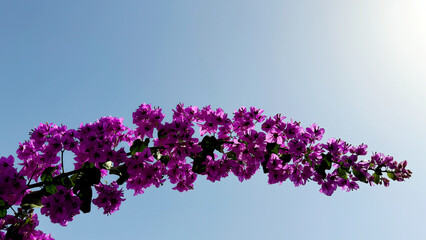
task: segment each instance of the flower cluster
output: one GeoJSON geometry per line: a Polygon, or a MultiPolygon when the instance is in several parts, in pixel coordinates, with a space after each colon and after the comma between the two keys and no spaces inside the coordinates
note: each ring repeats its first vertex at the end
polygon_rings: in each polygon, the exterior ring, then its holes
{"type": "Polygon", "coordinates": [[[25,194],[27,188],[25,179],[17,173],[17,169],[13,167],[14,160],[13,156],[9,156],[8,158],[4,157],[0,157],[0,201],[4,201],[7,204],[11,206],[16,204],[20,204],[22,199],[25,194]]]}
{"type": "Polygon", "coordinates": [[[41,124],[31,132],[29,140],[19,144],[17,152],[18,158],[22,160],[20,172],[13,165],[14,160],[12,156],[0,158],[0,239],[52,239],[34,228],[38,225],[37,215],[31,213],[31,207],[41,207],[41,213],[50,217],[52,222],[65,226],[81,211],[85,213],[90,211],[91,202],[103,210],[107,215],[117,211],[124,200],[124,194],[119,185],[126,184],[127,189],[134,190],[134,195],[142,194],[149,186],[161,187],[167,180],[180,192],[193,189],[195,180],[201,175],[205,175],[208,180],[214,182],[233,174],[241,181],[249,180],[260,168],[267,175],[269,184],[280,184],[287,180],[291,181],[296,187],[304,185],[311,181],[318,184],[320,193],[331,196],[338,187],[346,191],[357,190],[360,183],[389,186],[390,180],[403,181],[411,177],[411,171],[407,169],[407,161],[397,162],[390,156],[374,152],[371,157],[367,157],[367,145],[363,144],[354,146],[340,139],[331,138],[326,143],[321,143],[325,130],[314,124],[305,128],[298,121],[285,121],[286,117],[279,114],[271,117],[264,116],[262,109],[241,107],[230,117],[221,108],[213,109],[209,105],[200,109],[195,106],[186,107],[181,103],[174,109],[171,122],[163,122],[165,116],[160,109],[144,103],[133,114],[133,122],[137,127],[134,131],[123,124],[123,119],[112,117],[103,117],[93,123],[83,124],[77,129],[67,129],[65,125],[58,126],[51,123],[41,124]],[[74,170],[65,173],[63,166],[63,154],[66,150],[75,154],[74,170]],[[107,186],[99,182],[108,174],[119,176],[117,180],[107,186]],[[12,205],[21,205],[22,209],[14,216],[5,214],[12,205]],[[127,143],[131,146],[128,152],[124,148],[116,149],[121,143],[127,143]],[[98,195],[92,200],[93,185],[98,195]],[[202,138],[195,137],[197,129],[202,138]],[[28,190],[37,187],[41,188],[36,191],[28,190]]]}
{"type": "Polygon", "coordinates": [[[17,151],[18,158],[24,161],[19,164],[23,166],[20,173],[30,179],[37,181],[38,179],[46,168],[55,166],[59,168],[63,167],[59,164],[60,158],[57,154],[64,150],[70,151],[75,147],[76,143],[74,138],[75,130],[68,130],[66,126],[58,126],[51,123],[49,124],[41,124],[30,133],[30,139],[23,143],[19,143],[19,147],[17,151]]]}
{"type": "Polygon", "coordinates": [[[150,149],[146,148],[143,152],[139,152],[132,158],[127,159],[126,165],[127,167],[127,173],[129,174],[129,178],[127,182],[127,188],[135,191],[134,195],[141,194],[145,191],[143,190],[153,185],[157,187],[157,188],[164,182],[163,175],[165,171],[165,166],[159,161],[154,162],[155,160],[151,153],[150,149]]]}
{"type": "MultiPolygon", "coordinates": [[[[293,182],[295,186],[305,185],[308,181],[314,181],[321,186],[320,191],[329,196],[339,187],[347,191],[359,189],[357,181],[372,184],[380,184],[389,185],[389,178],[400,182],[411,176],[411,171],[405,169],[406,162],[398,163],[389,156],[378,154],[372,155],[371,160],[359,159],[367,154],[367,145],[353,146],[340,139],[331,138],[325,143],[320,143],[325,131],[315,124],[303,129],[299,122],[291,121],[285,123],[285,117],[278,114],[273,117],[266,118],[262,110],[252,107],[249,110],[243,107],[234,112],[234,116],[231,121],[220,107],[214,111],[209,105],[201,110],[196,107],[189,107],[185,108],[183,104],[179,104],[174,111],[173,122],[162,124],[156,120],[149,124],[146,119],[154,119],[160,110],[152,110],[147,104],[142,104],[138,111],[144,109],[145,125],[156,126],[158,130],[158,138],[154,139],[154,147],[164,148],[158,151],[174,160],[164,164],[169,180],[173,183],[181,182],[173,189],[184,190],[192,189],[192,185],[183,188],[185,181],[178,181],[179,177],[190,175],[195,172],[199,174],[207,175],[207,179],[213,182],[227,176],[230,171],[241,181],[250,179],[262,165],[264,172],[268,174],[268,180],[269,184],[282,183],[288,179],[293,182]],[[201,136],[218,135],[218,139],[203,141],[193,138],[194,130],[194,123],[198,124],[201,136]],[[186,166],[188,157],[193,159],[192,168],[186,166]],[[261,124],[261,133],[255,130],[257,122],[261,124]],[[220,158],[214,151],[223,153],[220,158]]],[[[195,175],[188,179],[196,179],[195,175]]]]}
{"type": "Polygon", "coordinates": [[[162,120],[164,119],[165,115],[161,113],[161,109],[152,109],[151,104],[147,104],[143,103],[133,114],[133,123],[137,125],[136,133],[138,137],[143,138],[146,136],[152,138],[153,138],[153,132],[158,125],[160,125],[162,120]]]}
{"type": "MultiPolygon", "coordinates": [[[[75,137],[78,141],[78,143],[72,150],[75,155],[76,164],[76,168],[79,168],[84,162],[95,163],[99,168],[99,163],[102,163],[106,161],[107,157],[117,155],[117,151],[114,149],[122,142],[130,142],[134,139],[130,136],[134,133],[127,127],[123,125],[123,119],[120,119],[112,117],[102,117],[94,123],[90,123],[85,125],[81,124],[80,128],[75,133],[75,137]]],[[[117,163],[121,162],[120,158],[115,158],[117,163]]]]}
{"type": "Polygon", "coordinates": [[[54,240],[50,234],[46,234],[39,230],[34,229],[39,225],[38,217],[37,214],[32,213],[32,211],[29,213],[24,213],[20,208],[15,216],[11,215],[6,215],[4,218],[0,219],[0,230],[5,230],[8,232],[0,232],[0,240],[14,240],[18,239],[27,240],[54,240]]]}
{"type": "MultiPolygon", "coordinates": [[[[208,134],[215,134],[219,128],[218,137],[220,139],[228,139],[232,129],[232,125],[230,120],[225,112],[220,108],[219,108],[214,111],[211,108],[211,106],[205,106],[202,110],[198,112],[196,121],[201,123],[196,124],[200,127],[200,132],[201,136],[208,134]]],[[[191,107],[187,108],[191,110],[191,107]]]]}
{"type": "Polygon", "coordinates": [[[49,216],[52,223],[58,223],[63,226],[67,226],[68,222],[73,220],[73,216],[79,214],[80,208],[80,199],[76,196],[75,196],[71,190],[59,185],[56,193],[47,197],[44,197],[41,199],[43,206],[40,211],[43,215],[49,216]]]}
{"type": "Polygon", "coordinates": [[[124,194],[122,189],[118,190],[118,184],[114,181],[109,185],[105,185],[101,183],[95,186],[95,188],[98,194],[98,197],[92,201],[99,208],[103,208],[104,210],[104,214],[110,214],[118,210],[121,204],[121,202],[125,200],[124,198],[124,194]]]}

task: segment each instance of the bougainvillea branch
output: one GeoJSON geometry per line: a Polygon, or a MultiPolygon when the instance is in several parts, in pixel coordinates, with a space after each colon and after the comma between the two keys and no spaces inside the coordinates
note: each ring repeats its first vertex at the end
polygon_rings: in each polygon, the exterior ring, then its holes
{"type": "Polygon", "coordinates": [[[133,114],[133,123],[137,126],[134,130],[123,125],[123,119],[111,117],[103,117],[93,123],[82,125],[77,129],[68,129],[65,125],[58,126],[51,123],[41,124],[30,132],[30,139],[20,144],[16,154],[21,161],[19,170],[14,165],[14,156],[0,157],[0,239],[53,239],[50,235],[37,230],[38,219],[33,210],[39,206],[41,214],[49,216],[52,222],[65,226],[76,214],[90,212],[92,203],[108,215],[117,211],[124,200],[122,185],[134,191],[134,195],[142,194],[147,187],[161,187],[167,180],[174,185],[173,189],[183,192],[194,188],[193,184],[199,175],[204,175],[212,182],[219,181],[230,174],[235,175],[241,182],[250,179],[260,168],[267,175],[269,184],[280,184],[288,179],[296,186],[304,185],[310,181],[320,184],[320,192],[330,197],[338,187],[346,191],[357,190],[360,183],[389,186],[390,180],[403,181],[411,176],[411,171],[406,169],[407,161],[397,163],[392,157],[377,152],[366,158],[368,145],[353,146],[340,139],[331,138],[325,143],[320,143],[325,130],[314,124],[305,128],[297,121],[285,121],[285,117],[278,114],[272,117],[266,117],[261,109],[243,107],[235,111],[231,119],[221,108],[214,110],[209,106],[200,109],[196,107],[185,107],[181,103],[174,110],[172,121],[163,123],[165,116],[160,108],[153,108],[148,104],[142,104],[133,114]],[[65,150],[74,153],[74,169],[66,172],[63,165],[65,150]],[[108,175],[117,175],[116,180],[108,184],[102,184],[101,179],[108,175]],[[131,147],[127,150],[123,147],[116,149],[125,142],[131,147]],[[193,137],[198,127],[201,138],[193,137]],[[18,206],[18,211],[13,210],[13,205],[18,206]],[[95,188],[97,196],[93,198],[95,188]]]}

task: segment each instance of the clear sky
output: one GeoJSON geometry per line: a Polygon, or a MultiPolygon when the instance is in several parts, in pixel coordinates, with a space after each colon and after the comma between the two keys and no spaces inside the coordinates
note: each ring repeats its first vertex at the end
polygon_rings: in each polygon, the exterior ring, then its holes
{"type": "MultiPolygon", "coordinates": [[[[126,190],[126,199],[119,211],[107,217],[94,207],[91,213],[79,215],[66,227],[50,223],[48,217],[40,216],[40,229],[51,233],[57,240],[78,239],[216,239],[340,239],[423,239],[425,223],[426,177],[425,148],[426,124],[426,1],[369,1],[281,1],[188,0],[176,1],[0,1],[0,156],[16,155],[18,143],[27,140],[29,131],[41,122],[53,122],[75,128],[81,123],[92,122],[103,116],[123,117],[126,124],[132,126],[131,113],[143,102],[162,107],[167,119],[179,101],[189,105],[221,107],[229,113],[242,106],[255,106],[264,109],[267,115],[282,114],[307,126],[315,122],[326,130],[325,138],[336,137],[354,144],[368,143],[370,155],[373,151],[393,155],[397,161],[407,160],[414,177],[403,183],[391,182],[391,187],[361,185],[360,190],[348,193],[338,190],[330,198],[318,192],[319,186],[313,183],[297,188],[290,182],[281,185],[268,185],[266,176],[259,172],[252,180],[241,183],[233,176],[216,183],[209,182],[203,177],[199,177],[193,191],[182,193],[172,190],[169,184],[158,189],[150,188],[144,194],[134,197],[126,190]]],[[[66,161],[72,162],[71,154],[66,161]]]]}

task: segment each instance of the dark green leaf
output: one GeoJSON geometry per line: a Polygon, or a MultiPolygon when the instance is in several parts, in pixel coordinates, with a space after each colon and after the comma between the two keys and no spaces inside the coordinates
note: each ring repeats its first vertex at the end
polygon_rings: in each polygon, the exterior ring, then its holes
{"type": "Polygon", "coordinates": [[[82,171],[78,173],[75,179],[75,184],[73,188],[73,192],[78,196],[82,202],[79,209],[85,213],[90,212],[90,207],[92,196],[92,185],[98,184],[100,182],[101,174],[100,170],[93,165],[95,164],[84,163],[82,169],[82,171]]]}
{"type": "Polygon", "coordinates": [[[322,159],[323,157],[321,164],[324,164],[325,169],[330,170],[332,166],[332,156],[329,152],[328,154],[322,154],[322,159]]]}
{"type": "Polygon", "coordinates": [[[74,184],[77,180],[77,176],[78,178],[79,173],[77,173],[73,174],[70,178],[70,179],[74,184]]]}
{"type": "Polygon", "coordinates": [[[322,179],[326,178],[326,174],[325,169],[322,165],[321,163],[320,165],[316,165],[314,168],[314,169],[322,178],[322,179]]]}
{"type": "Polygon", "coordinates": [[[5,236],[4,239],[22,240],[24,239],[24,236],[20,233],[19,229],[20,230],[19,226],[15,225],[12,225],[7,231],[5,236]]]}
{"type": "Polygon", "coordinates": [[[267,167],[267,161],[265,161],[261,162],[261,163],[263,171],[265,174],[269,172],[269,169],[267,167]]]}
{"type": "Polygon", "coordinates": [[[44,182],[52,182],[53,180],[53,176],[52,176],[55,171],[58,167],[50,167],[46,168],[43,172],[41,176],[41,180],[44,182]]]}
{"type": "Polygon", "coordinates": [[[157,132],[158,138],[159,139],[161,139],[167,136],[167,134],[165,130],[161,129],[157,132]]]}
{"type": "Polygon", "coordinates": [[[57,189],[55,185],[53,184],[47,184],[44,188],[47,193],[51,194],[55,194],[57,191],[57,189]]]}
{"type": "Polygon", "coordinates": [[[21,202],[21,207],[25,210],[27,210],[33,208],[39,208],[43,206],[41,202],[41,198],[46,195],[43,190],[37,190],[39,191],[34,191],[24,196],[21,202]]]}
{"type": "Polygon", "coordinates": [[[91,210],[92,193],[92,189],[91,186],[85,186],[78,191],[77,195],[81,201],[80,208],[80,210],[84,213],[89,213],[91,210]]]}
{"type": "Polygon", "coordinates": [[[276,143],[268,143],[266,147],[266,149],[268,152],[269,153],[273,153],[278,154],[279,152],[280,145],[276,143]]]}
{"type": "Polygon", "coordinates": [[[160,161],[165,165],[167,165],[170,159],[170,157],[166,155],[162,156],[161,155],[160,161]]]}
{"type": "Polygon", "coordinates": [[[271,155],[267,153],[264,155],[264,161],[260,164],[262,164],[263,171],[265,174],[269,172],[269,169],[267,168],[267,164],[269,160],[271,155]]]}
{"type": "Polygon", "coordinates": [[[74,182],[72,182],[68,176],[64,175],[60,174],[62,175],[59,175],[57,180],[59,183],[61,185],[69,189],[73,187],[75,185],[74,182]]]}
{"type": "Polygon", "coordinates": [[[95,164],[93,163],[85,162],[82,166],[83,170],[85,168],[94,168],[95,166],[95,164]]]}
{"type": "Polygon", "coordinates": [[[217,140],[214,136],[210,136],[206,135],[202,140],[201,142],[201,146],[203,149],[206,148],[213,148],[213,149],[215,148],[217,144],[217,140]]]}
{"type": "Polygon", "coordinates": [[[351,170],[353,171],[354,176],[358,178],[358,180],[362,182],[367,183],[367,180],[365,175],[359,171],[355,169],[351,170]]]}
{"type": "Polygon", "coordinates": [[[129,177],[129,174],[127,172],[127,167],[126,165],[122,165],[118,167],[114,167],[110,169],[109,173],[112,174],[120,176],[118,177],[120,178],[116,181],[118,185],[122,185],[129,177]]]}
{"type": "Polygon", "coordinates": [[[5,217],[7,213],[7,209],[8,207],[5,201],[1,199],[0,200],[0,218],[1,218],[5,217]]]}
{"type": "Polygon", "coordinates": [[[131,147],[130,148],[130,152],[133,157],[137,152],[143,152],[143,151],[147,146],[148,148],[149,142],[149,138],[146,138],[145,141],[140,140],[142,139],[137,139],[133,142],[131,147]]]}
{"type": "Polygon", "coordinates": [[[201,174],[205,174],[206,172],[206,165],[204,164],[205,158],[204,158],[200,156],[195,158],[193,163],[192,170],[194,173],[201,174]]]}
{"type": "Polygon", "coordinates": [[[202,139],[201,144],[200,144],[203,150],[202,151],[200,154],[205,157],[208,156],[212,156],[210,157],[214,158],[214,150],[216,150],[216,148],[220,148],[220,144],[221,145],[214,136],[206,136],[202,139]]]}
{"type": "Polygon", "coordinates": [[[228,158],[233,160],[237,160],[237,156],[235,152],[230,151],[226,153],[226,154],[228,158]]]}
{"type": "Polygon", "coordinates": [[[291,161],[292,156],[290,155],[292,154],[283,154],[279,155],[279,157],[282,161],[283,159],[283,165],[291,161]]]}
{"type": "Polygon", "coordinates": [[[100,182],[101,174],[100,170],[96,167],[94,163],[89,163],[87,162],[83,164],[82,168],[82,172],[79,173],[75,182],[75,184],[92,185],[97,184],[100,182]]]}
{"type": "Polygon", "coordinates": [[[381,166],[379,166],[375,169],[375,173],[378,175],[382,175],[382,173],[381,166]]]}
{"type": "Polygon", "coordinates": [[[4,218],[6,216],[7,212],[7,210],[5,209],[0,209],[0,218],[4,218]]]}
{"type": "Polygon", "coordinates": [[[322,160],[320,164],[315,166],[314,169],[323,179],[326,178],[326,170],[330,170],[332,165],[331,158],[332,157],[331,154],[322,154],[322,160]]]}
{"type": "Polygon", "coordinates": [[[218,152],[223,153],[224,151],[223,152],[224,149],[222,143],[218,141],[216,147],[215,148],[218,152]]]}
{"type": "Polygon", "coordinates": [[[122,165],[120,166],[111,168],[109,172],[111,174],[118,175],[119,177],[116,182],[117,182],[117,184],[121,185],[125,182],[126,182],[129,177],[129,174],[127,172],[127,167],[126,165],[122,165]]]}
{"type": "Polygon", "coordinates": [[[94,185],[99,183],[101,178],[101,173],[99,169],[95,167],[96,168],[91,168],[86,170],[85,172],[85,176],[89,185],[94,185]]]}
{"type": "Polygon", "coordinates": [[[121,185],[125,183],[128,179],[130,177],[126,169],[126,171],[122,173],[122,175],[118,178],[116,182],[117,182],[118,185],[121,185]]]}

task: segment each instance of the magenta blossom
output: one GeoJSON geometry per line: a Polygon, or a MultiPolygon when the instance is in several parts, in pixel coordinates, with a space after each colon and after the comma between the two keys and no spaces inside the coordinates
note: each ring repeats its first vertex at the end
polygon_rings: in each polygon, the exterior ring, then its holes
{"type": "Polygon", "coordinates": [[[73,216],[79,214],[80,208],[80,199],[76,196],[74,194],[71,190],[59,185],[56,193],[47,197],[42,197],[42,202],[43,206],[40,211],[43,215],[49,216],[53,223],[58,223],[63,226],[67,226],[68,222],[73,220],[73,216]]]}
{"type": "Polygon", "coordinates": [[[105,185],[101,183],[95,186],[95,188],[98,194],[98,197],[94,199],[93,200],[92,202],[99,208],[103,208],[104,210],[104,214],[108,215],[118,210],[121,204],[121,202],[125,200],[123,197],[124,197],[124,193],[122,189],[118,189],[118,184],[114,181],[109,185],[105,185]]]}

